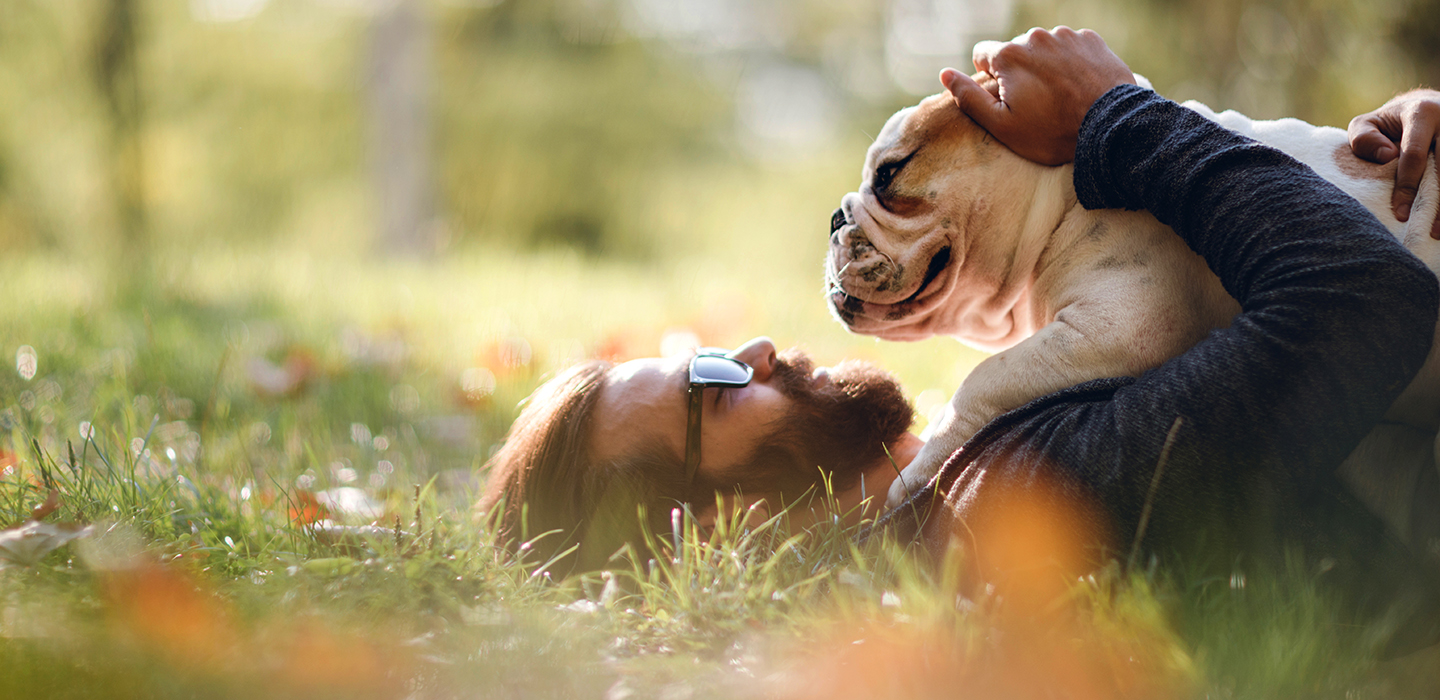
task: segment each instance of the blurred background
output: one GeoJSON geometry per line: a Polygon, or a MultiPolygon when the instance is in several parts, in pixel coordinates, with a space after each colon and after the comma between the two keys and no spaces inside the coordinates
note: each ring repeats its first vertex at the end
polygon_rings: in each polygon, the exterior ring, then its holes
{"type": "MultiPolygon", "coordinates": [[[[325,253],[440,255],[563,248],[589,256],[655,260],[735,249],[760,222],[730,219],[735,197],[752,195],[750,182],[799,190],[815,182],[854,184],[864,146],[887,114],[939,88],[935,76],[943,65],[965,66],[974,40],[1009,37],[1032,25],[1091,26],[1163,93],[1267,118],[1285,115],[1338,125],[1402,88],[1440,77],[1440,4],[1433,0],[1204,0],[872,0],[764,2],[753,0],[105,0],[82,3],[5,0],[0,49],[0,241],[6,253],[60,252],[71,255],[197,246],[294,247],[325,253]]],[[[813,224],[786,237],[815,238],[824,219],[819,209],[808,212],[813,224]]]]}
{"type": "Polygon", "coordinates": [[[967,68],[974,41],[1010,37],[1033,25],[1091,27],[1164,94],[1264,118],[1291,116],[1338,126],[1416,83],[1440,81],[1440,0],[182,0],[0,0],[0,289],[0,337],[20,369],[0,379],[0,410],[37,417],[36,431],[108,415],[143,433],[151,412],[178,423],[176,439],[215,454],[231,443],[238,462],[384,485],[387,448],[414,439],[405,459],[474,467],[495,447],[522,397],[553,369],[586,355],[624,359],[695,341],[729,346],[761,332],[810,347],[822,362],[863,355],[893,367],[925,410],[948,397],[980,356],[946,340],[897,346],[845,335],[823,309],[820,269],[830,210],[857,184],[865,147],[891,112],[939,89],[935,75],[944,65],[967,68]],[[93,398],[110,382],[123,411],[93,398]]]}

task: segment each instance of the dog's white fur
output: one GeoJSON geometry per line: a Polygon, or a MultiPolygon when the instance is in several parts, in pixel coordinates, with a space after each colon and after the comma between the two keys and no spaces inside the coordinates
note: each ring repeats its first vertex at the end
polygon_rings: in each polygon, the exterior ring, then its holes
{"type": "MultiPolygon", "coordinates": [[[[895,340],[915,340],[943,334],[995,354],[976,367],[957,390],[945,414],[930,426],[927,444],[890,491],[892,505],[933,477],[944,460],[990,420],[1033,399],[1091,379],[1141,374],[1189,348],[1214,328],[1227,326],[1239,309],[1200,257],[1148,212],[1088,211],[1078,204],[1072,182],[1073,166],[1045,167],[1020,158],[959,113],[943,92],[892,116],[867,153],[860,191],[846,195],[833,223],[827,270],[832,310],[852,331],[895,340]],[[889,189],[877,182],[877,170],[905,161],[889,189]]],[[[1440,201],[1433,157],[1408,222],[1397,222],[1390,207],[1394,166],[1376,166],[1352,156],[1345,131],[1292,119],[1256,121],[1230,110],[1219,114],[1194,101],[1184,105],[1229,128],[1285,151],[1364,204],[1410,250],[1434,270],[1440,269],[1440,243],[1428,235],[1440,201]]],[[[1429,362],[1386,416],[1433,433],[1440,419],[1440,352],[1432,351],[1429,362]]]]}

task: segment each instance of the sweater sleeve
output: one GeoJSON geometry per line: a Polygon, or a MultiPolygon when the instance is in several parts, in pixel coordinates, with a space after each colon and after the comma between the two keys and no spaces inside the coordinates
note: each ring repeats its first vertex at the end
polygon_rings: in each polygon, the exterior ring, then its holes
{"type": "Polygon", "coordinates": [[[1424,362],[1435,325],[1437,305],[1436,277],[1401,246],[1364,207],[1289,156],[1229,131],[1146,89],[1128,85],[1112,89],[1092,106],[1080,133],[1075,166],[1076,193],[1086,208],[1146,209],[1177,232],[1208,264],[1243,310],[1230,327],[1214,332],[1197,346],[1116,393],[1106,420],[1127,433],[1136,430],[1164,433],[1176,417],[1184,417],[1210,456],[1241,466],[1259,459],[1280,465],[1298,479],[1332,471],[1379,419],[1424,362]]]}

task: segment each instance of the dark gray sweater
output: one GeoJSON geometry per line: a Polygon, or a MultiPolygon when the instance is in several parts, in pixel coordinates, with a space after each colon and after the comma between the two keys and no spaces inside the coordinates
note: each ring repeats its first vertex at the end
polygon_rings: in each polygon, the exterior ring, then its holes
{"type": "MultiPolygon", "coordinates": [[[[1018,496],[1081,515],[1069,525],[1089,548],[1089,561],[1128,557],[1148,501],[1139,554],[1222,575],[1294,552],[1346,597],[1354,612],[1367,618],[1397,603],[1424,607],[1436,589],[1410,553],[1337,482],[1334,470],[1382,416],[1426,358],[1437,316],[1437,279],[1356,202],[1290,157],[1227,130],[1145,89],[1128,85],[1112,89],[1092,106],[1080,133],[1073,182],[1085,208],[1146,209],[1175,230],[1208,264],[1243,310],[1228,328],[1214,332],[1190,350],[1141,377],[1095,380],[1045,397],[994,420],[946,462],[934,483],[883,521],[906,536],[918,536],[935,552],[980,524],[998,521],[1018,496]],[[1171,428],[1175,435],[1158,479],[1157,468],[1171,428]]],[[[1402,645],[1434,633],[1423,610],[1402,645]]]]}

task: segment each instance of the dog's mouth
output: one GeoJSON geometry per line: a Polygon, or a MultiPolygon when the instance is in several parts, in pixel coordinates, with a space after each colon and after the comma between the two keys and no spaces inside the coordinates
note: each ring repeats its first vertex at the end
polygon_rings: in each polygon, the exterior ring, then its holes
{"type": "Polygon", "coordinates": [[[910,295],[894,302],[868,300],[852,294],[845,289],[840,280],[840,271],[831,270],[827,298],[829,304],[839,319],[853,330],[865,332],[878,325],[886,326],[928,309],[947,284],[949,278],[942,276],[952,263],[952,250],[950,246],[944,246],[932,256],[920,283],[910,295]]]}

